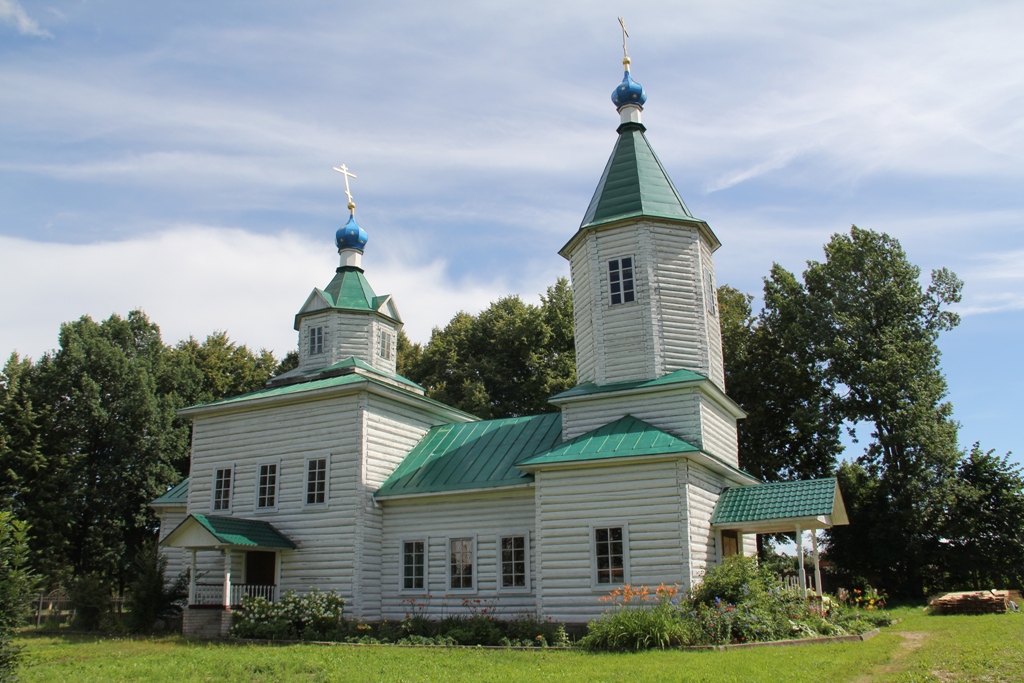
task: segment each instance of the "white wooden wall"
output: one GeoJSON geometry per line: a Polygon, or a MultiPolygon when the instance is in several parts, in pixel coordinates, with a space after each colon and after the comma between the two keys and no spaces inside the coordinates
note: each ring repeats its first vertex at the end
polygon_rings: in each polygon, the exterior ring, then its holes
{"type": "Polygon", "coordinates": [[[703,448],[708,452],[737,467],[738,467],[738,443],[737,420],[708,395],[702,393],[700,399],[700,417],[703,448]]]}
{"type": "MultiPolygon", "coordinates": [[[[184,549],[159,547],[160,554],[166,557],[168,561],[165,573],[165,578],[169,584],[173,583],[181,572],[189,568],[191,560],[191,552],[184,549]]],[[[185,504],[178,506],[157,506],[153,508],[160,520],[160,525],[158,539],[161,541],[185,519],[187,515],[185,504]]]]}
{"type": "Polygon", "coordinates": [[[654,392],[647,394],[625,396],[614,394],[566,403],[562,411],[563,439],[568,440],[630,414],[697,447],[702,447],[704,436],[701,429],[700,389],[694,386],[677,388],[673,391],[654,392]]]}
{"type": "Polygon", "coordinates": [[[401,620],[410,609],[409,599],[422,604],[427,614],[435,618],[454,613],[468,613],[462,604],[463,598],[495,603],[500,618],[509,618],[522,613],[535,614],[534,586],[536,581],[535,543],[533,530],[535,513],[533,488],[526,488],[473,494],[459,494],[388,501],[381,501],[384,512],[381,577],[383,588],[382,617],[401,620]],[[498,589],[499,569],[498,535],[528,531],[531,539],[530,556],[531,589],[527,591],[498,589]],[[476,536],[477,550],[477,591],[467,592],[449,590],[446,581],[447,537],[476,536]],[[427,590],[406,592],[400,589],[402,540],[424,540],[428,542],[427,590]]]}
{"type": "Polygon", "coordinates": [[[626,465],[537,472],[535,483],[537,506],[538,607],[542,615],[560,621],[579,623],[595,617],[609,607],[598,599],[608,593],[608,587],[593,587],[591,571],[591,525],[595,523],[625,523],[628,529],[629,583],[656,586],[661,583],[686,585],[686,525],[687,513],[683,491],[686,480],[680,480],[681,469],[676,461],[636,465],[626,465]]]}
{"type": "Polygon", "coordinates": [[[354,356],[380,370],[393,374],[396,370],[395,344],[391,345],[393,352],[390,359],[384,359],[377,355],[376,344],[376,329],[384,329],[391,333],[396,343],[399,328],[392,322],[374,313],[356,313],[328,309],[313,315],[303,316],[299,336],[300,367],[306,371],[334,364],[350,356],[354,356]],[[309,355],[309,328],[317,326],[324,326],[324,354],[309,355]]]}
{"type": "Polygon", "coordinates": [[[702,466],[689,462],[686,465],[686,495],[689,513],[688,528],[690,555],[690,571],[691,585],[699,582],[710,567],[719,561],[719,551],[717,545],[717,533],[711,529],[710,520],[719,497],[726,484],[722,479],[702,466]]]}
{"type": "MultiPolygon", "coordinates": [[[[706,336],[706,346],[708,353],[709,378],[724,391],[725,383],[722,342],[720,320],[720,314],[709,312],[706,305],[702,304],[705,324],[704,329],[706,336]]],[[[701,296],[702,303],[707,294],[705,290],[706,284],[703,277],[704,268],[709,268],[712,274],[712,294],[716,302],[715,306],[717,310],[717,283],[712,252],[707,240],[701,236],[699,241],[701,266],[700,270],[701,296]]]]}

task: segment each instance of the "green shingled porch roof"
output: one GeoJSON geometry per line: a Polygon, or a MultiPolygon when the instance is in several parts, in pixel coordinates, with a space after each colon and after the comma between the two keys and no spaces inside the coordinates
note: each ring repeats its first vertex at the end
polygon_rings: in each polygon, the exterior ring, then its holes
{"type": "Polygon", "coordinates": [[[186,505],[188,496],[189,478],[186,478],[170,489],[162,495],[150,502],[150,505],[186,505]]]}
{"type": "Polygon", "coordinates": [[[198,523],[208,531],[221,543],[226,545],[289,549],[296,548],[295,544],[276,529],[268,522],[261,520],[252,520],[226,516],[217,516],[201,514],[193,514],[181,524],[187,523],[191,519],[198,523]]]}
{"type": "Polygon", "coordinates": [[[631,415],[628,415],[613,422],[560,444],[521,463],[522,468],[564,463],[628,457],[683,453],[698,451],[698,448],[631,415]]]}
{"type": "Polygon", "coordinates": [[[619,136],[581,225],[584,228],[629,217],[644,216],[691,219],[691,215],[658,158],[644,135],[645,128],[639,123],[625,123],[619,127],[619,136]]]}
{"type": "Polygon", "coordinates": [[[517,469],[516,465],[538,453],[547,451],[561,440],[561,415],[556,412],[542,415],[442,425],[432,428],[420,441],[376,493],[376,497],[445,492],[522,484],[532,481],[532,476],[517,469]]]}
{"type": "Polygon", "coordinates": [[[734,524],[779,519],[811,517],[833,514],[837,488],[836,478],[821,479],[787,482],[769,483],[753,486],[727,488],[720,496],[711,520],[711,524],[734,524]]]}
{"type": "Polygon", "coordinates": [[[706,381],[706,377],[688,370],[682,369],[652,380],[642,380],[600,385],[592,383],[584,383],[551,397],[549,401],[555,402],[559,400],[601,393],[609,393],[634,389],[676,384],[681,383],[706,381]]]}

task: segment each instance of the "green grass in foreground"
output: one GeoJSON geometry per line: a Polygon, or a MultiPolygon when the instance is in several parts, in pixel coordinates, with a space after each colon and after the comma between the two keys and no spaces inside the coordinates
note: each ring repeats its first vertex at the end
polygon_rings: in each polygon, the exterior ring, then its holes
{"type": "Polygon", "coordinates": [[[309,681],[443,681],[479,683],[489,681],[689,681],[707,683],[739,681],[810,683],[841,681],[900,683],[953,680],[976,681],[1024,680],[1024,616],[931,617],[911,608],[894,612],[905,621],[867,642],[708,652],[657,651],[638,654],[591,654],[575,651],[510,651],[297,645],[263,646],[189,642],[175,637],[126,639],[76,636],[27,636],[19,642],[26,649],[20,674],[23,682],[160,681],[309,681]],[[921,647],[911,650],[900,632],[927,633],[913,640],[921,647]]]}

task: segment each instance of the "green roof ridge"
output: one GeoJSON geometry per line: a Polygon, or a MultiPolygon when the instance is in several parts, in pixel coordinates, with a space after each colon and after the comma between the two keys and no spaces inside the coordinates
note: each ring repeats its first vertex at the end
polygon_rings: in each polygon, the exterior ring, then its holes
{"type": "Polygon", "coordinates": [[[517,469],[516,465],[540,452],[546,451],[561,440],[561,413],[547,413],[539,415],[440,425],[431,428],[403,460],[394,472],[374,494],[382,499],[390,496],[448,492],[522,484],[533,480],[531,476],[517,469]]]}
{"type": "Polygon", "coordinates": [[[642,124],[628,122],[620,125],[618,138],[581,224],[581,228],[630,217],[645,216],[681,219],[694,219],[644,134],[645,128],[642,124]]]}
{"type": "Polygon", "coordinates": [[[673,454],[700,451],[697,447],[675,436],[631,415],[626,416],[560,444],[521,463],[520,467],[630,457],[673,454]]]}

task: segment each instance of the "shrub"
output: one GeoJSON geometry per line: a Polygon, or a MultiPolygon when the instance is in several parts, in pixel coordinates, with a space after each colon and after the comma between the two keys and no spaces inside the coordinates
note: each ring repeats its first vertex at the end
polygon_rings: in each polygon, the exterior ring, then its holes
{"type": "Polygon", "coordinates": [[[34,578],[25,566],[28,555],[27,533],[29,525],[15,519],[11,513],[0,511],[0,681],[13,681],[19,650],[11,642],[11,636],[14,628],[21,624],[26,612],[26,597],[34,586],[34,578]]]}
{"type": "Polygon", "coordinates": [[[128,612],[128,629],[133,632],[150,631],[157,619],[165,619],[180,613],[182,608],[180,602],[187,598],[189,577],[187,571],[178,576],[173,584],[168,585],[166,579],[167,558],[159,552],[155,544],[146,544],[140,553],[137,562],[137,578],[130,586],[126,600],[126,608],[128,612]]]}
{"type": "Polygon", "coordinates": [[[636,587],[627,586],[617,589],[604,599],[615,603],[614,607],[596,620],[590,622],[587,635],[580,640],[580,645],[588,649],[620,651],[670,647],[686,643],[688,633],[680,612],[678,592],[674,587],[660,586],[653,591],[644,586],[636,587]]]}
{"type": "Polygon", "coordinates": [[[345,601],[333,591],[325,592],[314,589],[301,597],[293,591],[286,592],[278,603],[273,603],[261,597],[243,596],[242,607],[236,615],[231,635],[244,638],[279,639],[340,640],[348,635],[343,617],[345,601]]]}
{"type": "Polygon", "coordinates": [[[102,578],[95,574],[86,574],[76,579],[72,584],[70,591],[70,598],[75,611],[74,617],[71,623],[71,628],[78,630],[92,631],[100,628],[105,617],[109,614],[111,606],[111,590],[109,586],[102,578]]]}
{"type": "Polygon", "coordinates": [[[461,616],[448,617],[441,622],[440,635],[448,637],[463,645],[500,645],[502,640],[505,636],[493,618],[478,614],[467,617],[461,616]]]}

